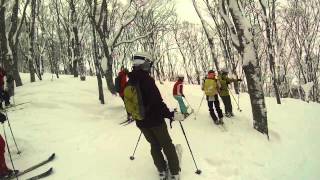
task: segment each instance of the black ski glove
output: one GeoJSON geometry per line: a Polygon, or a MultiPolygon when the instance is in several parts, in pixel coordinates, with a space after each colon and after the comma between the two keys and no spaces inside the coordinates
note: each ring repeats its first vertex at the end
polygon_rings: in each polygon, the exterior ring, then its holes
{"type": "Polygon", "coordinates": [[[182,97],[185,97],[184,93],[183,95],[182,93],[182,97]]]}
{"type": "Polygon", "coordinates": [[[4,114],[0,112],[0,122],[3,123],[7,120],[7,118],[4,114]]]}

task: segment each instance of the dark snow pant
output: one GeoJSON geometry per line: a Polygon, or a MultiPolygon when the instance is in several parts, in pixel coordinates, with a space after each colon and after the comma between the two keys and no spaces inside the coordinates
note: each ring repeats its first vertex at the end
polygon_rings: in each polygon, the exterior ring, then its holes
{"type": "Polygon", "coordinates": [[[6,165],[5,156],[5,141],[0,134],[0,176],[1,176],[7,173],[8,169],[6,165]]]}
{"type": "Polygon", "coordinates": [[[225,110],[225,114],[233,114],[232,109],[232,105],[230,95],[226,96],[220,96],[224,104],[225,110]]]}
{"type": "MultiPolygon", "coordinates": [[[[2,90],[1,92],[0,90],[0,96],[1,102],[4,101],[5,101],[5,105],[8,106],[6,105],[10,105],[10,97],[7,91],[2,90]]],[[[2,109],[2,105],[1,103],[1,107],[2,109]]]]}
{"type": "Polygon", "coordinates": [[[162,172],[166,170],[166,162],[163,155],[161,151],[163,148],[163,151],[168,161],[169,168],[172,175],[178,175],[180,170],[178,157],[176,151],[169,134],[168,132],[166,123],[165,122],[160,125],[160,126],[148,128],[140,128],[146,139],[150,144],[151,146],[151,154],[155,165],[159,172],[162,172]]]}
{"type": "Polygon", "coordinates": [[[222,109],[221,111],[220,104],[218,99],[218,95],[215,95],[215,100],[213,101],[209,101],[207,97],[207,101],[209,109],[210,115],[215,122],[218,120],[218,119],[214,111],[214,107],[215,108],[219,118],[220,120],[223,116],[222,109]]]}

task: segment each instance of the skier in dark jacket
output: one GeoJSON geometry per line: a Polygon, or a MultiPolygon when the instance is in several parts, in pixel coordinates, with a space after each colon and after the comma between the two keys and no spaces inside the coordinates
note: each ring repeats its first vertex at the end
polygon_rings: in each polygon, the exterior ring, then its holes
{"type": "Polygon", "coordinates": [[[0,98],[1,102],[0,106],[1,110],[3,108],[2,104],[3,100],[5,102],[5,106],[9,106],[10,104],[10,96],[8,92],[8,84],[6,71],[1,67],[0,68],[0,98]]]}
{"type": "Polygon", "coordinates": [[[153,63],[151,57],[148,53],[136,53],[133,57],[133,70],[129,74],[129,83],[135,83],[139,82],[139,86],[144,109],[145,109],[145,115],[143,120],[137,120],[136,123],[137,126],[145,136],[146,140],[150,143],[151,147],[151,154],[155,165],[158,171],[159,171],[160,179],[165,179],[165,172],[167,167],[165,159],[161,151],[162,149],[167,159],[170,171],[172,175],[172,180],[178,180],[180,170],[178,157],[174,146],[168,132],[166,123],[164,118],[181,121],[184,120],[184,116],[180,113],[176,112],[171,112],[163,101],[160,93],[155,83],[155,81],[150,75],[151,68],[153,63]]]}

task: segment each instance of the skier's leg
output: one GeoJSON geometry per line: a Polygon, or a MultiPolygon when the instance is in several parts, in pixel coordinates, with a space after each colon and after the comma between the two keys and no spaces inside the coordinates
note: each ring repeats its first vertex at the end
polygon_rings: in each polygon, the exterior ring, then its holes
{"type": "Polygon", "coordinates": [[[218,97],[218,95],[215,95],[215,99],[214,104],[217,112],[220,119],[223,118],[223,114],[221,108],[220,107],[220,103],[218,97]]]}
{"type": "Polygon", "coordinates": [[[228,106],[227,110],[232,117],[233,115],[232,104],[231,99],[229,94],[227,97],[226,95],[226,99],[228,106]]]}
{"type": "Polygon", "coordinates": [[[153,131],[159,142],[160,143],[167,158],[170,171],[172,175],[176,175],[179,174],[180,169],[179,164],[179,162],[176,150],[175,151],[175,147],[172,142],[172,141],[168,132],[166,123],[164,123],[159,127],[152,128],[153,131]]]}
{"type": "Polygon", "coordinates": [[[213,101],[207,101],[209,109],[209,112],[211,117],[215,124],[216,123],[217,123],[218,118],[217,118],[213,108],[213,101]]]}
{"type": "Polygon", "coordinates": [[[156,167],[159,172],[162,172],[166,170],[166,162],[162,153],[161,150],[162,149],[160,144],[157,139],[153,131],[154,131],[153,129],[149,128],[140,128],[141,131],[144,135],[147,141],[150,143],[151,147],[151,153],[154,163],[156,167]]]}
{"type": "Polygon", "coordinates": [[[5,142],[1,135],[0,136],[0,177],[8,174],[8,170],[5,160],[5,142]]]}
{"type": "Polygon", "coordinates": [[[5,106],[9,106],[10,104],[10,97],[8,92],[6,91],[4,91],[4,94],[5,106]]]}
{"type": "Polygon", "coordinates": [[[220,96],[223,102],[225,111],[225,114],[228,114],[229,110],[228,112],[228,104],[226,96],[220,96]]]}
{"type": "Polygon", "coordinates": [[[187,108],[182,98],[182,96],[174,96],[174,98],[178,101],[181,113],[183,114],[187,113],[187,108]]]}

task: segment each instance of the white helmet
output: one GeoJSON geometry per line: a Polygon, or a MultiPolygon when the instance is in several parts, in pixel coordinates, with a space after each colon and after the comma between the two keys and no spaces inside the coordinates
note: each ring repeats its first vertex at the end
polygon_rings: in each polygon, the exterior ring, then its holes
{"type": "Polygon", "coordinates": [[[135,53],[134,53],[132,57],[133,65],[135,68],[139,68],[141,69],[149,72],[150,71],[153,64],[152,56],[149,53],[145,52],[137,52],[135,53]]]}
{"type": "Polygon", "coordinates": [[[228,73],[229,72],[227,68],[224,68],[220,71],[223,73],[228,73]]]}
{"type": "Polygon", "coordinates": [[[178,74],[177,77],[180,78],[184,78],[184,74],[178,74]]]}

